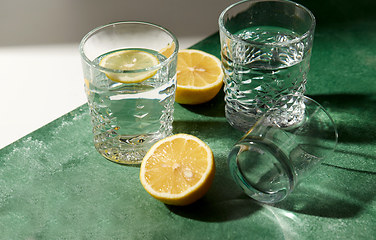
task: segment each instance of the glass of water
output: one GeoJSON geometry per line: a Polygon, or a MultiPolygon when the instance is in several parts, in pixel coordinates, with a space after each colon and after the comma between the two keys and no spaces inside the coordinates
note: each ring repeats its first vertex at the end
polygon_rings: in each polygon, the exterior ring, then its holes
{"type": "Polygon", "coordinates": [[[321,162],[333,152],[337,144],[338,138],[336,127],[332,119],[325,109],[319,104],[310,98],[297,94],[295,96],[291,96],[304,103],[303,108],[303,117],[300,122],[292,126],[280,125],[281,110],[279,105],[270,108],[245,135],[232,148],[228,157],[228,162],[231,174],[235,181],[244,191],[248,195],[255,200],[266,203],[273,203],[281,201],[287,197],[299,183],[300,183],[313,171],[319,166],[321,162]]]}
{"type": "MultiPolygon", "coordinates": [[[[221,13],[219,19],[222,65],[225,74],[224,85],[226,108],[226,117],[229,123],[235,128],[245,132],[282,96],[296,97],[288,94],[292,92],[304,93],[308,74],[315,27],[315,17],[307,8],[294,2],[283,0],[246,0],[231,5],[221,13]]],[[[299,101],[286,97],[284,102],[299,101]]],[[[302,115],[303,111],[295,111],[293,112],[302,115]]],[[[285,116],[289,117],[291,113],[287,112],[285,116]]],[[[296,106],[303,106],[297,102],[296,106]]],[[[295,124],[288,119],[288,123],[295,124]]],[[[295,115],[291,119],[297,119],[295,115]]]]}
{"type": "MultiPolygon", "coordinates": [[[[172,134],[173,106],[175,97],[177,56],[179,44],[176,37],[170,32],[164,28],[150,23],[129,21],[113,23],[99,27],[89,32],[81,41],[80,48],[86,91],[93,129],[95,147],[101,155],[114,162],[122,164],[139,164],[150,147],[157,141],[172,134]],[[144,60],[154,60],[153,64],[143,68],[135,69],[112,68],[110,64],[103,64],[103,58],[108,62],[116,62],[116,56],[123,56],[128,55],[133,56],[144,56],[144,60]],[[143,75],[142,81],[134,79],[143,75]]],[[[136,58],[131,57],[129,65],[131,66],[136,62],[136,58]]]]}

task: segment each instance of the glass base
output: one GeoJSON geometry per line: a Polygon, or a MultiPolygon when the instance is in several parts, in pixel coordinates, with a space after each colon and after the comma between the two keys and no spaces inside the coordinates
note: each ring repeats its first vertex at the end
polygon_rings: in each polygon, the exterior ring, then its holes
{"type": "Polygon", "coordinates": [[[125,135],[119,135],[115,137],[106,139],[103,141],[102,135],[94,136],[94,143],[95,147],[100,154],[107,159],[113,162],[124,165],[139,165],[148,151],[155,143],[161,139],[171,135],[170,131],[167,132],[151,134],[144,134],[127,136],[125,135]]]}
{"type": "Polygon", "coordinates": [[[97,150],[102,156],[111,161],[122,165],[140,165],[142,161],[148,150],[140,149],[135,149],[127,151],[122,151],[116,148],[104,149],[99,146],[95,146],[97,150]]]}

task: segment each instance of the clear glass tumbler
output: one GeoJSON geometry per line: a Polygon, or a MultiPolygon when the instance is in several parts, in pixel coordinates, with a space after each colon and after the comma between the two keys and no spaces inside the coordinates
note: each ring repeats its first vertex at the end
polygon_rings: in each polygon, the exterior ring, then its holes
{"type": "Polygon", "coordinates": [[[300,100],[304,102],[303,120],[293,126],[288,127],[279,125],[281,116],[279,107],[269,109],[245,135],[245,136],[236,143],[231,150],[228,157],[228,162],[231,174],[235,181],[244,191],[248,195],[255,200],[266,203],[273,203],[281,201],[287,197],[299,183],[300,183],[313,171],[319,166],[321,162],[333,152],[337,144],[338,138],[336,127],[331,117],[322,106],[310,98],[304,96],[294,95],[300,100]]]}
{"type": "MultiPolygon", "coordinates": [[[[235,128],[245,132],[250,128],[265,111],[275,104],[275,100],[294,92],[304,93],[308,74],[315,27],[316,23],[314,15],[302,5],[287,0],[246,0],[231,5],[221,13],[219,19],[222,65],[225,74],[224,85],[226,108],[226,117],[229,123],[235,128]]],[[[286,97],[284,102],[299,107],[301,103],[295,103],[296,99],[290,99],[286,97]]],[[[303,111],[294,111],[294,113],[302,115],[303,111]]],[[[290,117],[291,113],[287,112],[285,116],[290,117]]],[[[288,112],[293,108],[287,108],[288,112]]],[[[287,123],[293,123],[288,119],[287,123]]],[[[296,115],[291,118],[296,119],[296,115]]]]}
{"type": "MultiPolygon", "coordinates": [[[[94,144],[99,153],[111,161],[122,164],[139,164],[146,153],[155,142],[167,136],[172,134],[173,106],[175,97],[177,56],[179,44],[175,36],[164,28],[151,23],[128,21],[113,23],[99,27],[89,32],[82,40],[80,44],[80,52],[82,61],[86,92],[90,111],[94,137],[94,144]],[[102,59],[114,59],[116,55],[122,56],[130,53],[136,53],[154,61],[155,65],[133,70],[122,70],[111,65],[101,64],[102,59]]],[[[132,58],[130,65],[137,59],[132,58]]]]}

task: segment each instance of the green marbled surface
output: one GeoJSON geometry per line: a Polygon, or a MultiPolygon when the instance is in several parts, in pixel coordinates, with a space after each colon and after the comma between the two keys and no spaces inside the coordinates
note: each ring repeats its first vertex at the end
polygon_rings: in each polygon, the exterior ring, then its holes
{"type": "MultiPolygon", "coordinates": [[[[311,70],[308,76],[307,95],[321,103],[333,117],[338,127],[339,143],[335,152],[318,170],[307,179],[283,202],[273,205],[261,205],[248,198],[232,181],[227,166],[227,155],[231,146],[242,134],[229,126],[224,117],[223,92],[208,103],[196,106],[175,105],[174,133],[190,133],[200,138],[212,148],[215,158],[217,170],[213,184],[208,193],[196,203],[185,207],[174,207],[165,205],[151,198],[139,182],[139,168],[123,166],[110,162],[97,153],[93,145],[88,106],[84,105],[0,150],[0,239],[202,239],[374,239],[376,235],[376,79],[376,19],[370,10],[375,4],[368,4],[364,1],[350,2],[330,1],[302,2],[315,13],[318,22],[311,61],[311,70]],[[350,13],[352,8],[360,10],[350,13]]],[[[192,47],[219,56],[219,37],[216,33],[192,47]]]]}

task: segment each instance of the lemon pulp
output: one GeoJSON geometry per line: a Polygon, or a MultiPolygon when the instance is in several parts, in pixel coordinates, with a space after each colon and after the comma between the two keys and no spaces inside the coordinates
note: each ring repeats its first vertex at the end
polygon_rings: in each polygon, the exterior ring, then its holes
{"type": "Polygon", "coordinates": [[[215,167],[213,154],[210,148],[201,140],[194,136],[186,134],[177,134],[163,139],[154,144],[145,156],[141,165],[140,176],[141,183],[149,194],[160,201],[172,205],[187,205],[192,203],[199,199],[207,192],[211,185],[215,174],[215,167]]]}
{"type": "Polygon", "coordinates": [[[183,104],[191,104],[191,105],[204,103],[214,98],[220,90],[223,84],[223,74],[220,60],[215,56],[199,50],[189,49],[184,49],[179,51],[178,55],[177,76],[176,102],[183,104]]]}

